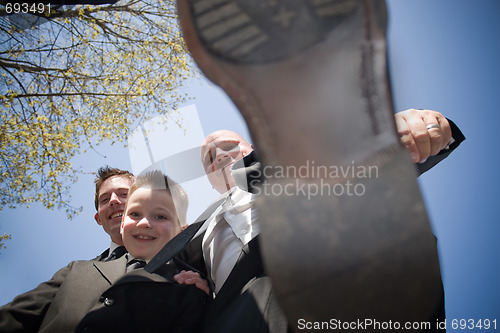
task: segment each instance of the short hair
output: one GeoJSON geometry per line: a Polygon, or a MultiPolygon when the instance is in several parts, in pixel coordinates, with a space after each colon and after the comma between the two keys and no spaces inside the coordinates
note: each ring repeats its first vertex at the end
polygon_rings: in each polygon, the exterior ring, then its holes
{"type": "Polygon", "coordinates": [[[128,178],[133,182],[135,178],[133,174],[126,170],[122,170],[117,168],[112,168],[107,165],[98,169],[97,175],[94,181],[95,185],[95,207],[97,211],[99,204],[98,198],[99,200],[99,192],[102,185],[106,180],[114,176],[120,176],[128,178]]]}
{"type": "Polygon", "coordinates": [[[134,181],[129,190],[126,204],[124,210],[127,210],[129,199],[133,192],[139,188],[162,190],[169,192],[173,200],[180,226],[182,227],[187,224],[187,219],[188,197],[184,189],[180,185],[164,174],[159,170],[148,171],[146,174],[137,176],[134,181]]]}

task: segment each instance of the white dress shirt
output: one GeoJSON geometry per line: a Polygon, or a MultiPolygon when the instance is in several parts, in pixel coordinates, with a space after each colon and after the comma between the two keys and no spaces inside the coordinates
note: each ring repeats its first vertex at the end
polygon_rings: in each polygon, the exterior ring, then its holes
{"type": "Polygon", "coordinates": [[[245,191],[236,186],[230,189],[226,199],[214,212],[206,221],[208,225],[202,243],[205,261],[209,272],[215,285],[215,293],[218,293],[237,261],[244,246],[260,233],[260,226],[257,220],[257,214],[254,207],[255,195],[245,191]]]}

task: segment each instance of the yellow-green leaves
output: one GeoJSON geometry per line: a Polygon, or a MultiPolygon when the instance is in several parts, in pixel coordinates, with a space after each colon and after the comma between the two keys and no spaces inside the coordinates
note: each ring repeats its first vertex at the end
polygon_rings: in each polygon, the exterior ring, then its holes
{"type": "Polygon", "coordinates": [[[4,241],[7,240],[11,239],[11,235],[8,235],[4,233],[3,235],[0,235],[0,251],[2,248],[6,248],[5,244],[4,246],[4,241]]]}

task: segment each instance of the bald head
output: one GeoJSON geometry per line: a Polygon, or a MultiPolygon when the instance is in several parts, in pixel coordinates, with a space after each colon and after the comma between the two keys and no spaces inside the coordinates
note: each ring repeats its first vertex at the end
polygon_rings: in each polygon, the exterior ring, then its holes
{"type": "Polygon", "coordinates": [[[227,130],[219,130],[208,135],[203,141],[201,149],[201,159],[206,173],[211,184],[218,192],[223,193],[227,191],[236,184],[230,170],[232,164],[250,153],[254,149],[240,134],[227,130]]]}

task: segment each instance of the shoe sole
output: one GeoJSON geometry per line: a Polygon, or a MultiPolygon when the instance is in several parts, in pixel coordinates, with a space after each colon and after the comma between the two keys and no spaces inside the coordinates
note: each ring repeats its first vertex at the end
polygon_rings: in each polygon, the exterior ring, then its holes
{"type": "Polygon", "coordinates": [[[261,158],[266,182],[256,190],[260,194],[257,204],[262,230],[261,245],[267,274],[272,278],[277,297],[290,322],[369,319],[407,321],[429,320],[440,306],[443,295],[436,245],[416,180],[415,168],[397,135],[386,65],[386,14],[384,1],[298,0],[294,1],[258,0],[178,0],[179,14],[185,40],[191,54],[204,74],[229,95],[244,117],[261,158]],[[307,169],[308,175],[299,173],[307,169]]]}

